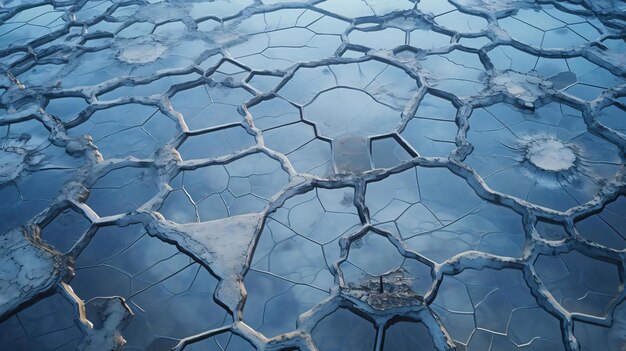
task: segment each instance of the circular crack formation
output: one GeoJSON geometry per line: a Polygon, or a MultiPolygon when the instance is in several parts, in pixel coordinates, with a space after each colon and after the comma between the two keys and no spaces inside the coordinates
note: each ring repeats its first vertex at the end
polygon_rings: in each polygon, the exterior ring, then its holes
{"type": "Polygon", "coordinates": [[[541,139],[533,140],[526,146],[526,157],[529,162],[536,167],[542,170],[552,172],[559,172],[566,171],[574,167],[577,161],[577,157],[572,147],[555,138],[543,138],[541,139]]]}

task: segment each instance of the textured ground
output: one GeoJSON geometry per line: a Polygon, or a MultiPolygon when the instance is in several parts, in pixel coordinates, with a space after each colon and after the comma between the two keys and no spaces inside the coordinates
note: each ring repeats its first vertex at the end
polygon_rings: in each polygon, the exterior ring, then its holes
{"type": "Polygon", "coordinates": [[[626,143],[626,2],[617,0],[344,0],[86,1],[0,0],[0,245],[0,348],[8,350],[212,350],[233,351],[264,350],[545,350],[626,351],[626,170],[623,163],[626,143]]]}

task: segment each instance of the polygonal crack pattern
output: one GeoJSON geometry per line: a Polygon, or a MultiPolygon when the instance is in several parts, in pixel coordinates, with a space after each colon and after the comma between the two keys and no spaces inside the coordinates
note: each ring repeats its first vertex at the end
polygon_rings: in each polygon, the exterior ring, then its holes
{"type": "Polygon", "coordinates": [[[482,270],[466,270],[456,276],[444,278],[437,297],[433,303],[433,309],[439,315],[458,348],[462,350],[481,349],[517,349],[529,345],[540,350],[564,350],[560,325],[558,318],[538,306],[529,288],[525,283],[523,274],[520,270],[506,269],[501,270],[486,269],[482,270]]]}
{"type": "Polygon", "coordinates": [[[626,343],[626,166],[626,37],[623,30],[626,6],[618,0],[315,0],[68,1],[4,1],[0,13],[0,345],[6,350],[218,350],[222,351],[305,350],[456,350],[621,351],[626,343]]]}

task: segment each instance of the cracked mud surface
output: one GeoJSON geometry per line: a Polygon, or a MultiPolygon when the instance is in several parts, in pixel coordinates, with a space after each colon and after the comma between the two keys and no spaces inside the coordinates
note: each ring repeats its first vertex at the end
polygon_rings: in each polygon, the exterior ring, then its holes
{"type": "Polygon", "coordinates": [[[626,141],[626,3],[616,0],[345,0],[85,1],[3,0],[0,11],[0,345],[8,350],[236,350],[514,350],[623,351],[626,344],[626,171],[624,164],[626,141]]]}

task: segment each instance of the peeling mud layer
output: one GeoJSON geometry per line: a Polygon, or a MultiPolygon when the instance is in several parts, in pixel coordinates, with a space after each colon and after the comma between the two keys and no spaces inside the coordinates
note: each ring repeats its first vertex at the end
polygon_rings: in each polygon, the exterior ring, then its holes
{"type": "Polygon", "coordinates": [[[300,350],[623,351],[626,344],[626,167],[626,2],[615,0],[128,0],[0,0],[0,350],[64,350],[201,351],[300,350]]]}

